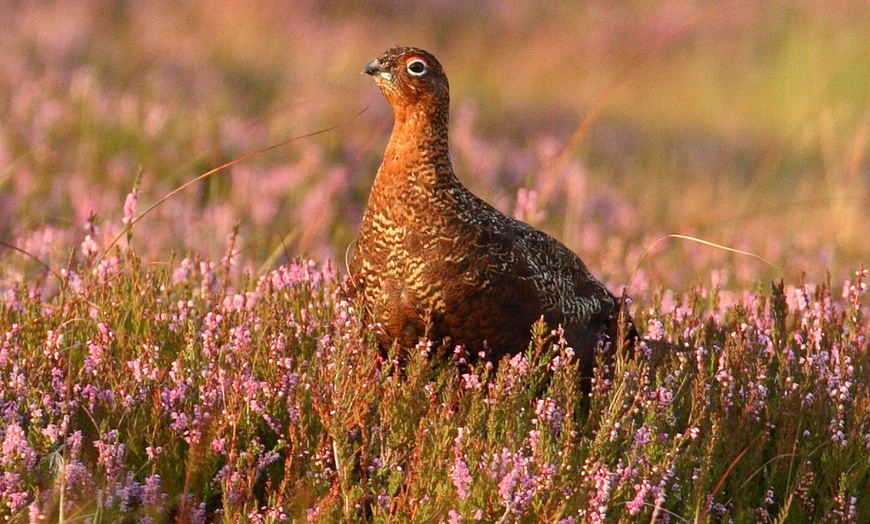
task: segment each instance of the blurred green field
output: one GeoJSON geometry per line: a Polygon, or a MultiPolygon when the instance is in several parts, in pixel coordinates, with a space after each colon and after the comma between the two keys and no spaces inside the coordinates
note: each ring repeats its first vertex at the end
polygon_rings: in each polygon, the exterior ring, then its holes
{"type": "MultiPolygon", "coordinates": [[[[139,212],[185,182],[236,157],[293,137],[339,124],[333,131],[294,142],[235,166],[181,192],[136,224],[136,250],[151,262],[165,260],[170,251],[220,257],[236,223],[244,262],[257,271],[298,254],[344,264],[345,247],[352,241],[391,125],[389,108],[371,81],[359,74],[363,64],[395,43],[425,47],[441,59],[450,77],[453,103],[452,148],[458,174],[469,187],[504,211],[518,213],[564,241],[614,287],[625,285],[645,251],[664,233],[686,234],[756,253],[780,267],[682,241],[660,242],[643,264],[633,292],[711,281],[734,288],[773,278],[820,280],[829,269],[838,280],[868,257],[870,237],[866,236],[870,95],[870,3],[865,1],[591,2],[576,6],[558,2],[331,2],[130,2],[92,0],[69,2],[3,2],[0,15],[6,22],[0,40],[0,238],[55,268],[66,266],[70,247],[82,242],[92,212],[103,247],[120,231],[124,200],[141,170],[139,212]],[[516,210],[519,189],[535,190],[537,210],[516,210]]],[[[32,279],[45,270],[33,259],[7,247],[0,249],[3,283],[32,279]]]]}

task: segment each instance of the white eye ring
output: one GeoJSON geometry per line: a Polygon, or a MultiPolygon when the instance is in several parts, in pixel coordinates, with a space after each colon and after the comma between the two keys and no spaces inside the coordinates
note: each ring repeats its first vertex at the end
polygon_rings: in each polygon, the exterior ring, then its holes
{"type": "Polygon", "coordinates": [[[416,58],[409,61],[406,66],[407,71],[410,75],[419,77],[425,75],[429,70],[428,64],[423,60],[419,58],[416,58]]]}

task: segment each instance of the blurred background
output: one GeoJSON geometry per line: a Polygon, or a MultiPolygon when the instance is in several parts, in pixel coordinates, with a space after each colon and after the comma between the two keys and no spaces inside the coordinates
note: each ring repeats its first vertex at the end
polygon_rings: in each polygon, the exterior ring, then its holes
{"type": "MultiPolygon", "coordinates": [[[[122,230],[125,198],[140,177],[138,213],[188,180],[243,154],[335,125],[335,129],[266,152],[201,181],[167,200],[133,227],[132,245],[148,263],[165,263],[172,254],[218,260],[238,224],[239,265],[257,272],[299,255],[344,267],[345,250],[354,238],[392,123],[390,110],[369,77],[359,74],[364,64],[395,44],[422,46],[438,57],[449,75],[452,97],[451,144],[455,170],[469,188],[507,213],[523,219],[561,239],[616,290],[632,278],[631,294],[667,287],[682,291],[697,283],[738,289],[773,279],[844,279],[870,254],[868,191],[870,164],[870,2],[820,0],[695,2],[682,0],[570,3],[558,1],[260,1],[232,0],[223,2],[78,0],[59,2],[6,0],[0,8],[0,239],[58,270],[83,255],[81,245],[88,233],[103,248],[122,230]],[[683,240],[655,241],[666,234],[690,235],[757,254],[776,265],[683,240]]],[[[32,278],[46,269],[18,251],[0,245],[0,280],[4,285],[32,278]]]]}

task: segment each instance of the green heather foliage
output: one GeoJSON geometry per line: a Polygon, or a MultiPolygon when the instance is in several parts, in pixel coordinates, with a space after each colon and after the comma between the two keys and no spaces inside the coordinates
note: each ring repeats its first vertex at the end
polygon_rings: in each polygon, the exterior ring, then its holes
{"type": "Polygon", "coordinates": [[[675,301],[658,300],[638,313],[639,322],[652,339],[674,341],[678,349],[643,343],[633,355],[602,356],[590,396],[580,392],[571,351],[555,331],[536,324],[528,352],[498,364],[463,365],[461,359],[424,344],[405,354],[382,356],[332,267],[298,260],[255,279],[237,275],[230,257],[218,264],[187,259],[160,267],[143,267],[133,251],[116,249],[113,256],[65,270],[57,290],[47,295],[25,285],[7,291],[0,307],[0,373],[3,389],[0,513],[14,521],[117,522],[406,522],[866,522],[870,511],[870,358],[867,323],[859,299],[866,288],[863,270],[837,294],[829,283],[772,288],[723,305],[716,289],[696,289],[675,301]]]}

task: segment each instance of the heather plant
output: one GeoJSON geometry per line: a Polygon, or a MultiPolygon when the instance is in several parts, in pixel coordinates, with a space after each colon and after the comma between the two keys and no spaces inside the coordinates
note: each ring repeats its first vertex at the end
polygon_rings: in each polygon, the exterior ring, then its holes
{"type": "Polygon", "coordinates": [[[0,517],[11,522],[869,522],[870,515],[870,382],[865,260],[868,70],[866,6],[817,1],[704,3],[424,2],[331,3],[230,1],[222,8],[195,2],[3,2],[0,87],[0,517]],[[625,286],[643,340],[634,350],[602,351],[593,383],[578,384],[575,364],[557,326],[534,325],[525,353],[491,364],[423,340],[415,349],[382,349],[348,291],[344,262],[389,130],[389,107],[357,73],[364,63],[396,42],[429,47],[446,61],[453,95],[452,159],[462,181],[497,207],[560,237],[617,293],[625,286]],[[671,233],[691,235],[757,255],[776,264],[683,239],[658,240],[671,233]],[[286,143],[174,191],[220,165],[291,139],[286,143]]]}
{"type": "MultiPolygon", "coordinates": [[[[481,5],[431,0],[408,4],[383,0],[375,4],[231,0],[221,9],[191,0],[116,5],[100,0],[73,0],[73,4],[14,2],[0,6],[6,29],[0,37],[0,241],[22,248],[54,268],[65,267],[68,245],[80,242],[80,227],[94,214],[107,235],[119,233],[120,222],[109,220],[141,172],[140,201],[149,205],[201,173],[247,153],[343,122],[338,129],[250,159],[168,200],[145,219],[137,251],[144,261],[165,260],[167,252],[197,253],[213,261],[223,256],[223,241],[238,226],[238,244],[259,269],[301,255],[343,266],[390,129],[389,107],[359,72],[364,63],[398,42],[429,48],[445,62],[453,90],[451,145],[457,174],[473,191],[506,212],[513,212],[562,240],[605,279],[624,286],[649,245],[665,233],[688,234],[756,253],[782,267],[792,282],[804,271],[817,281],[827,268],[839,279],[861,263],[868,247],[860,225],[866,222],[868,63],[865,57],[870,29],[862,2],[843,3],[834,11],[822,0],[688,4],[668,1],[641,3],[485,2],[481,5]]],[[[783,275],[740,257],[681,242],[662,243],[642,270],[657,286],[681,290],[717,270],[723,289],[741,288],[783,275]]],[[[39,270],[4,255],[4,284],[38,278],[39,270]]]]}
{"type": "Polygon", "coordinates": [[[866,495],[870,479],[870,395],[867,322],[861,299],[866,290],[866,271],[861,269],[835,293],[832,281],[757,289],[725,305],[718,289],[699,287],[680,297],[658,293],[636,309],[636,320],[648,337],[629,354],[623,348],[602,352],[589,394],[577,379],[577,365],[557,326],[535,325],[526,352],[493,364],[422,341],[414,350],[381,352],[340,274],[331,265],[297,260],[255,277],[240,267],[233,238],[219,262],[186,258],[158,266],[145,266],[132,247],[110,249],[105,259],[80,249],[51,292],[23,283],[5,291],[1,310],[3,399],[0,512],[13,521],[110,522],[333,522],[337,521],[552,522],[692,521],[863,522],[870,509],[866,495]]]}

